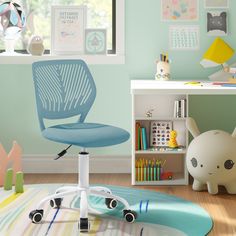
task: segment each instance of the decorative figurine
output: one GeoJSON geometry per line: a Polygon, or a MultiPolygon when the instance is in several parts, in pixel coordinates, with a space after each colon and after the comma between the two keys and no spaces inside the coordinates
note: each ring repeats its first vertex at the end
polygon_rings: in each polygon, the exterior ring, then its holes
{"type": "Polygon", "coordinates": [[[170,133],[170,139],[168,143],[168,146],[171,148],[177,148],[178,146],[177,139],[176,141],[177,133],[175,130],[172,130],[170,133]]]}
{"type": "Polygon", "coordinates": [[[152,117],[152,113],[154,110],[155,109],[151,109],[146,112],[146,117],[152,117]]]}
{"type": "Polygon", "coordinates": [[[160,60],[157,60],[156,63],[156,72],[155,79],[161,81],[166,81],[170,79],[170,62],[168,58],[168,55],[166,54],[160,54],[160,60]]]}
{"type": "Polygon", "coordinates": [[[40,36],[36,35],[34,35],[30,38],[27,51],[32,55],[40,56],[44,53],[44,49],[43,40],[40,36]]]}

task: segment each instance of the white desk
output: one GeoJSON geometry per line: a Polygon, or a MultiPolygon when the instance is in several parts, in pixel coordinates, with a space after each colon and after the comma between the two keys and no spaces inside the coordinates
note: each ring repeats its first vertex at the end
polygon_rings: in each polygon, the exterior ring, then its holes
{"type": "Polygon", "coordinates": [[[131,94],[157,94],[155,93],[162,94],[186,94],[190,95],[199,94],[208,95],[206,94],[218,95],[223,94],[225,95],[236,94],[236,86],[234,87],[224,87],[220,85],[213,85],[212,82],[206,81],[208,82],[204,81],[199,85],[190,85],[185,83],[189,81],[166,81],[144,80],[132,80],[131,83],[131,94]]]}
{"type": "Polygon", "coordinates": [[[174,117],[174,104],[176,100],[186,100],[187,102],[186,114],[188,117],[189,103],[188,101],[189,95],[236,95],[236,87],[224,87],[220,85],[213,85],[212,82],[202,82],[197,85],[185,84],[189,81],[171,81],[161,82],[153,80],[132,80],[131,83],[132,107],[132,185],[183,185],[188,184],[188,173],[185,161],[186,150],[188,145],[188,132],[185,125],[185,117],[178,118],[174,117]],[[178,135],[177,140],[179,144],[185,147],[183,150],[174,152],[175,151],[160,151],[155,148],[151,148],[150,130],[152,121],[171,121],[173,125],[173,129],[177,130],[178,135]],[[173,180],[150,181],[138,180],[137,181],[135,161],[142,159],[152,160],[154,158],[159,158],[166,161],[166,171],[170,171],[173,172],[173,180]],[[140,122],[141,126],[146,128],[149,150],[136,150],[137,148],[135,144],[136,136],[136,129],[135,131],[136,122],[140,122]],[[153,108],[152,117],[147,117],[146,112],[153,108]]]}

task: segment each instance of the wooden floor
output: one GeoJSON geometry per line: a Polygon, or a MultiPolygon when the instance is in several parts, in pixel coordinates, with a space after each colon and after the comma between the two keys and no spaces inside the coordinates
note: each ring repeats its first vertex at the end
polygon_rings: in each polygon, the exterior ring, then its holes
{"type": "MultiPolygon", "coordinates": [[[[203,207],[211,216],[214,222],[214,226],[209,236],[236,236],[236,195],[227,195],[224,189],[220,189],[220,194],[212,196],[206,192],[196,192],[192,191],[191,186],[131,186],[131,179],[130,175],[126,174],[90,174],[90,184],[107,184],[124,186],[128,187],[153,190],[165,193],[174,195],[196,203],[203,207]]],[[[77,183],[77,174],[59,174],[61,175],[53,174],[25,174],[25,184],[55,183],[77,183]]]]}

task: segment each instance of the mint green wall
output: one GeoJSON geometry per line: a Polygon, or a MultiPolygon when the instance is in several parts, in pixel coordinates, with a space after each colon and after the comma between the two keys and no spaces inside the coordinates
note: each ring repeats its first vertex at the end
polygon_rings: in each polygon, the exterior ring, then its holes
{"type": "MultiPolygon", "coordinates": [[[[119,126],[131,131],[131,107],[130,84],[130,79],[152,79],[155,72],[155,61],[160,53],[168,51],[168,26],[171,23],[164,23],[160,21],[160,0],[126,0],[126,61],[125,65],[92,65],[90,66],[96,82],[98,92],[96,101],[91,111],[88,116],[89,121],[103,122],[119,126]]],[[[62,146],[46,140],[41,137],[36,116],[33,85],[31,77],[31,65],[0,65],[0,141],[8,151],[11,146],[12,140],[17,140],[22,146],[24,150],[24,154],[53,154],[59,151],[62,146]]],[[[232,96],[192,96],[190,99],[191,106],[190,113],[197,121],[202,131],[214,128],[219,128],[231,132],[236,124],[236,99],[232,96]]],[[[217,70],[216,68],[208,70],[202,68],[199,64],[202,55],[214,38],[206,35],[205,31],[205,10],[203,6],[203,0],[200,0],[200,20],[197,22],[188,22],[185,24],[200,24],[201,47],[199,51],[183,51],[177,52],[169,51],[169,54],[172,60],[171,69],[173,79],[206,79],[207,75],[217,70]]],[[[111,154],[122,155],[131,155],[131,141],[124,144],[112,147],[92,150],[92,154],[107,155],[111,154]]],[[[225,39],[232,47],[236,49],[236,28],[233,22],[236,22],[236,16],[232,10],[229,10],[229,29],[230,33],[225,39]]],[[[230,0],[230,9],[236,9],[236,1],[230,0]]],[[[73,148],[72,153],[78,152],[76,148],[73,148]]],[[[236,56],[230,61],[232,62],[236,61],[236,56]]]]}

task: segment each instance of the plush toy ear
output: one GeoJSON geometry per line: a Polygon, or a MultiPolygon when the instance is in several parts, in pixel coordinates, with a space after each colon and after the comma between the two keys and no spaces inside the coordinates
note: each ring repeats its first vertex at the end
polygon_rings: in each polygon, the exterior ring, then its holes
{"type": "Polygon", "coordinates": [[[232,134],[233,139],[234,138],[236,138],[236,126],[232,134]]]}
{"type": "Polygon", "coordinates": [[[190,117],[189,116],[186,120],[186,126],[187,128],[194,138],[200,135],[200,132],[194,119],[190,117]]]}

